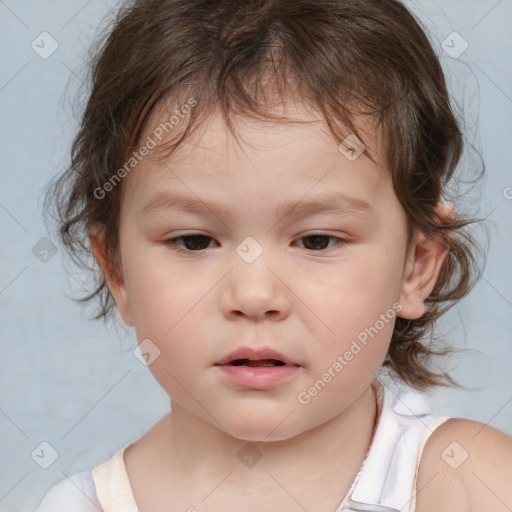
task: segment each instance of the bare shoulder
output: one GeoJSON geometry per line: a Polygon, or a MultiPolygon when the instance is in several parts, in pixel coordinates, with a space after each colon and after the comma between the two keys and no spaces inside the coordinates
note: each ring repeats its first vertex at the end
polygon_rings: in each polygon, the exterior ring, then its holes
{"type": "Polygon", "coordinates": [[[512,505],[512,437],[484,423],[467,419],[451,418],[437,428],[429,438],[426,444],[421,458],[417,483],[417,512],[431,512],[435,511],[466,512],[478,511],[495,512],[510,512],[512,505]]]}

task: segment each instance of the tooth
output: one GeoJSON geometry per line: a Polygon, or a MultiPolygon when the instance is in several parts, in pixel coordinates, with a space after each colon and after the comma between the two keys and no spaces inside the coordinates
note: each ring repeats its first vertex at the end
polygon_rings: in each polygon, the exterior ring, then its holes
{"type": "Polygon", "coordinates": [[[257,367],[270,367],[277,366],[277,361],[273,360],[261,360],[257,361],[248,361],[248,366],[257,367]]]}

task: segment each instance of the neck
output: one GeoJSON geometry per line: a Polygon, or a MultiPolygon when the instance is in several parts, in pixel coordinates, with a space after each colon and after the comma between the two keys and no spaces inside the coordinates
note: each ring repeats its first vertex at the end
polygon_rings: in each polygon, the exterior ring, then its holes
{"type": "Polygon", "coordinates": [[[176,403],[172,403],[172,412],[160,422],[160,434],[168,439],[164,442],[168,475],[185,475],[193,481],[219,481],[219,475],[227,475],[231,472],[236,473],[229,478],[232,484],[243,491],[245,486],[257,489],[259,485],[263,488],[269,483],[269,473],[273,475],[282,483],[286,482],[299,488],[305,480],[299,476],[307,470],[309,482],[312,478],[325,483],[332,482],[339,490],[344,483],[347,491],[364,459],[373,433],[377,412],[375,390],[370,386],[344,411],[323,424],[290,439],[270,442],[249,442],[235,438],[211,424],[199,418],[176,403]],[[252,465],[252,461],[257,457],[261,458],[252,465]],[[245,470],[244,465],[251,470],[245,470]]]}

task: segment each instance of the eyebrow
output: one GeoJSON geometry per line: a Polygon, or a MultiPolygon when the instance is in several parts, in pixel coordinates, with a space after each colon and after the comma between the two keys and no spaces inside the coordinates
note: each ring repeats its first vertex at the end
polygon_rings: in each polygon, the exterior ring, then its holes
{"type": "MultiPolygon", "coordinates": [[[[279,203],[275,213],[279,219],[286,219],[292,217],[303,217],[320,213],[332,213],[342,215],[362,216],[366,217],[374,213],[370,204],[364,199],[338,193],[307,201],[292,201],[279,203]]],[[[157,193],[143,208],[142,213],[147,214],[154,211],[163,209],[181,213],[199,214],[209,210],[217,216],[232,219],[236,216],[235,212],[223,204],[214,201],[206,202],[194,197],[184,196],[170,191],[157,193]]]]}

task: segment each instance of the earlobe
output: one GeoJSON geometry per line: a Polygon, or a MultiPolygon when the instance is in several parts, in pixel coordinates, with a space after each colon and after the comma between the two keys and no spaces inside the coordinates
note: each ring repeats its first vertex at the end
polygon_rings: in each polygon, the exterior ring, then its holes
{"type": "MultiPolygon", "coordinates": [[[[441,237],[427,237],[424,232],[419,232],[409,254],[404,274],[399,302],[403,306],[398,316],[407,319],[417,319],[422,317],[426,311],[425,301],[434,289],[444,262],[449,252],[449,248],[441,237]]],[[[443,204],[436,210],[445,218],[454,219],[453,210],[448,205],[443,204]]]]}
{"type": "Polygon", "coordinates": [[[104,236],[104,232],[100,228],[94,227],[90,229],[88,234],[94,256],[102,272],[109,289],[117,305],[120,314],[126,324],[130,326],[134,326],[132,311],[126,287],[125,280],[122,270],[117,268],[103,242],[104,236]]]}

